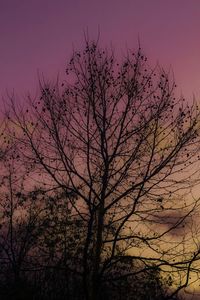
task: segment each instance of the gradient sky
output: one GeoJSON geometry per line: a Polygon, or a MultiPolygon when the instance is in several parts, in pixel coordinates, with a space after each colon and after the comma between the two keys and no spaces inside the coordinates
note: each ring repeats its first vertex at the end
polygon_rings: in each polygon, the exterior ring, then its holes
{"type": "Polygon", "coordinates": [[[78,48],[83,45],[83,32],[88,29],[90,36],[95,38],[100,27],[101,40],[104,45],[112,45],[122,52],[126,48],[136,48],[139,38],[145,53],[153,63],[158,62],[165,67],[172,66],[178,86],[178,92],[192,98],[193,92],[200,100],[200,0],[194,0],[68,0],[0,0],[0,92],[1,98],[8,92],[14,91],[19,95],[23,95],[29,91],[34,95],[37,87],[37,72],[42,73],[48,78],[53,79],[59,72],[61,77],[64,72],[66,63],[71,54],[73,45],[78,48]]]}

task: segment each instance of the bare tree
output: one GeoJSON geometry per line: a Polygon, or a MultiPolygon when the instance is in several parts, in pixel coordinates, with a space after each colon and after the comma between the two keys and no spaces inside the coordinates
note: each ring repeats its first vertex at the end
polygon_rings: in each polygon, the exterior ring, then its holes
{"type": "Polygon", "coordinates": [[[199,123],[199,112],[197,104],[188,105],[183,98],[175,99],[175,84],[173,78],[160,67],[150,68],[147,61],[140,48],[134,53],[128,51],[126,57],[117,63],[113,51],[99,48],[98,43],[86,41],[86,48],[80,52],[74,52],[66,70],[67,80],[62,83],[50,84],[40,80],[41,98],[32,100],[29,96],[25,108],[19,107],[12,97],[8,117],[13,128],[8,133],[15,138],[22,161],[32,175],[44,188],[53,190],[60,189],[69,196],[72,213],[79,219],[84,230],[84,241],[78,270],[82,276],[85,299],[101,299],[102,287],[106,284],[116,283],[125,278],[129,280],[138,274],[145,274],[151,270],[160,268],[169,283],[171,277],[175,277],[173,295],[189,283],[189,274],[199,257],[199,249],[197,243],[191,243],[192,236],[189,231],[199,204],[198,200],[187,196],[196,180],[194,165],[198,161],[199,123]],[[122,272],[115,272],[121,265],[126,264],[122,272]],[[129,266],[134,265],[134,269],[127,267],[127,260],[129,266]]]}

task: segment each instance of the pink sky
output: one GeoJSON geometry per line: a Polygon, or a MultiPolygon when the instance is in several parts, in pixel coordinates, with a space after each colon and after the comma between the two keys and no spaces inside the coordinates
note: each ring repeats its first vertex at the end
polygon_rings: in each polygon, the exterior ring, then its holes
{"type": "Polygon", "coordinates": [[[157,62],[166,67],[172,66],[178,86],[178,91],[191,99],[193,93],[200,99],[200,0],[94,0],[0,0],[0,34],[1,38],[0,49],[0,96],[4,96],[7,89],[10,93],[14,90],[18,95],[23,95],[29,91],[34,95],[37,87],[37,72],[44,73],[45,77],[52,79],[60,72],[61,76],[64,72],[66,63],[72,51],[72,45],[79,48],[83,43],[83,32],[88,29],[91,37],[96,37],[100,26],[102,44],[109,46],[111,42],[120,51],[124,51],[126,46],[130,48],[137,47],[138,36],[144,51],[153,63],[157,62]]]}

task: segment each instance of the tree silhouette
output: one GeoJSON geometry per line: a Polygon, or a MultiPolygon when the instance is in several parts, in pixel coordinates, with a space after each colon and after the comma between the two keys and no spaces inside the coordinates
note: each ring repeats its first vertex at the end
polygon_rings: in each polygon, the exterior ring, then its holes
{"type": "Polygon", "coordinates": [[[46,244],[43,250],[48,248],[48,255],[49,262],[57,261],[54,265],[64,264],[64,256],[66,269],[77,276],[84,298],[94,300],[112,296],[102,294],[108,291],[107,286],[113,287],[116,291],[115,299],[162,299],[168,296],[172,299],[189,281],[189,275],[199,257],[199,250],[197,243],[193,243],[194,236],[190,234],[199,200],[192,198],[188,199],[186,195],[195,181],[195,172],[192,166],[198,161],[199,125],[199,110],[195,103],[189,106],[183,98],[175,99],[175,84],[173,78],[160,67],[152,69],[148,66],[147,59],[140,48],[134,53],[128,52],[125,58],[118,63],[112,50],[102,49],[94,42],[86,41],[85,49],[80,52],[74,52],[66,71],[67,80],[60,84],[50,84],[40,80],[41,98],[32,100],[29,96],[25,108],[19,106],[12,96],[7,116],[11,125],[8,132],[16,144],[15,149],[19,154],[19,159],[26,169],[27,175],[31,175],[48,195],[48,208],[53,211],[43,218],[46,222],[46,229],[42,237],[43,241],[39,246],[46,244]],[[160,283],[161,271],[166,288],[159,288],[162,294],[143,296],[144,284],[140,284],[142,292],[135,282],[136,292],[130,282],[150,281],[150,276],[155,290],[155,282],[160,283]],[[173,282],[172,290],[166,289],[173,282]],[[129,296],[125,293],[129,286],[129,296]]]}

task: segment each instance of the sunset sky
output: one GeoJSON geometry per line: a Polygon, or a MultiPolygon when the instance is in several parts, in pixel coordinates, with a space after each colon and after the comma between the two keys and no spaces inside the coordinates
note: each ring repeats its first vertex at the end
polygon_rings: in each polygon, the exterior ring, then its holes
{"type": "MultiPolygon", "coordinates": [[[[85,215],[85,207],[89,207],[91,212],[91,224],[94,220],[94,225],[91,225],[90,236],[85,239],[89,246],[87,248],[90,254],[90,242],[97,254],[98,245],[103,249],[104,235],[102,234],[99,245],[96,241],[98,237],[98,225],[103,233],[104,226],[109,228],[107,236],[109,237],[114,222],[118,223],[122,218],[117,216],[116,220],[107,225],[99,222],[101,215],[97,212],[102,211],[102,220],[106,219],[104,211],[111,206],[111,212],[117,215],[115,208],[120,203],[120,214],[125,213],[124,220],[127,220],[128,213],[127,212],[130,206],[132,211],[128,218],[136,217],[133,224],[136,224],[134,230],[131,227],[126,227],[125,231],[121,225],[120,230],[116,230],[116,238],[113,233],[114,248],[118,241],[123,244],[125,239],[121,238],[125,234],[135,238],[135,228],[148,228],[149,231],[144,230],[144,237],[141,238],[140,231],[136,232],[136,238],[144,242],[146,237],[146,245],[149,245],[147,241],[156,239],[156,242],[161,240],[160,244],[163,247],[153,249],[155,254],[154,259],[161,253],[165,259],[166,249],[172,249],[172,254],[175,248],[169,243],[175,243],[177,239],[179,247],[176,253],[183,248],[183,253],[187,245],[186,254],[191,250],[194,244],[197,249],[197,243],[199,236],[195,237],[195,231],[192,232],[193,244],[191,244],[191,249],[189,243],[189,235],[185,228],[195,228],[197,233],[200,232],[199,222],[196,222],[195,215],[190,218],[188,223],[182,222],[185,227],[180,228],[181,222],[178,223],[177,218],[184,219],[181,214],[186,214],[186,211],[191,206],[190,203],[199,203],[194,199],[197,197],[199,198],[200,184],[193,189],[188,189],[188,195],[184,189],[184,198],[181,193],[177,196],[175,192],[173,196],[172,183],[178,183],[177,178],[181,180],[181,165],[185,163],[185,156],[187,164],[189,160],[193,161],[194,139],[191,139],[190,144],[192,144],[191,152],[184,152],[180,165],[177,158],[177,170],[179,170],[178,176],[174,173],[170,179],[171,181],[164,181],[173,169],[170,165],[173,160],[176,163],[176,158],[181,148],[185,147],[184,151],[188,151],[185,135],[189,141],[188,135],[191,133],[196,137],[196,129],[193,131],[192,125],[191,125],[191,131],[188,130],[187,134],[184,133],[186,131],[187,125],[184,124],[192,124],[193,114],[190,121],[190,113],[184,113],[184,110],[177,109],[180,117],[176,119],[177,123],[173,121],[173,106],[166,101],[165,105],[159,105],[167,97],[169,92],[164,89],[164,92],[161,92],[162,87],[160,89],[162,97],[151,98],[144,97],[145,100],[142,100],[142,105],[131,106],[134,101],[128,99],[132,97],[132,89],[130,94],[129,91],[127,93],[128,104],[125,103],[121,90],[115,96],[117,100],[113,106],[107,106],[109,114],[107,113],[107,108],[104,110],[104,104],[106,98],[99,87],[98,94],[101,101],[99,106],[102,105],[103,122],[101,123],[101,114],[98,114],[98,109],[93,97],[88,97],[89,101],[83,113],[80,108],[79,103],[81,101],[73,102],[73,104],[68,105],[70,107],[64,110],[68,112],[64,114],[64,119],[64,121],[60,118],[60,112],[65,104],[59,106],[58,112],[52,108],[53,113],[49,113],[48,101],[46,105],[45,101],[37,104],[39,108],[31,107],[35,109],[35,114],[31,115],[31,110],[25,108],[19,119],[15,118],[17,116],[11,112],[11,117],[14,115],[14,118],[10,118],[10,112],[9,112],[7,122],[0,120],[0,126],[2,122],[2,131],[8,145],[12,141],[12,134],[13,134],[13,140],[21,143],[25,148],[19,147],[20,155],[16,156],[26,168],[27,157],[34,155],[30,158],[30,169],[33,168],[30,172],[30,175],[27,173],[27,187],[31,180],[30,188],[39,186],[41,182],[41,194],[44,194],[43,186],[50,186],[51,182],[45,174],[43,181],[38,170],[42,169],[44,164],[49,167],[44,167],[45,172],[52,167],[52,174],[50,170],[49,173],[53,178],[60,178],[55,180],[55,185],[63,180],[62,186],[60,182],[59,188],[62,187],[70,202],[75,203],[73,199],[80,199],[78,204],[71,204],[73,214],[75,210],[82,210],[81,214],[85,215]],[[175,234],[170,236],[170,230],[166,229],[167,234],[169,232],[169,238],[160,239],[156,233],[165,232],[165,226],[177,227],[171,232],[175,234]],[[140,218],[140,211],[136,209],[140,198],[146,197],[145,205],[141,205],[141,224],[137,221],[140,218]],[[108,145],[112,145],[112,152],[106,144],[106,159],[103,160],[103,167],[101,166],[101,158],[104,157],[104,141],[109,137],[108,145]],[[150,225],[155,219],[155,235],[148,239],[150,225]],[[129,171],[129,162],[138,164],[132,171],[130,166],[130,177],[126,179],[126,172],[129,171]],[[97,174],[100,174],[97,180],[95,178],[96,174],[90,174],[90,164],[92,164],[91,170],[98,170],[97,174]],[[5,126],[8,124],[13,132],[17,133],[15,138],[15,134],[8,131],[3,132],[5,126]],[[94,122],[97,126],[99,137],[96,139],[95,135],[97,131],[92,128],[94,122]],[[167,199],[172,205],[168,207],[162,203],[167,199]],[[88,186],[89,201],[85,193],[85,186],[88,186]],[[150,212],[156,207],[154,220],[150,212]],[[105,204],[106,196],[113,206],[105,204]],[[138,174],[142,179],[139,178],[142,183],[135,182],[138,174]],[[119,110],[123,120],[118,122],[119,110]],[[126,180],[124,186],[121,185],[121,178],[126,180]],[[162,192],[165,189],[164,197],[160,197],[160,190],[162,192]],[[185,206],[178,208],[182,200],[185,206]],[[170,112],[166,117],[165,112],[170,108],[170,112]],[[85,165],[81,165],[80,170],[78,170],[81,163],[86,161],[85,165]],[[53,124],[55,126],[51,128],[51,125],[44,126],[44,124],[53,124]],[[132,199],[132,191],[137,195],[132,199]],[[59,135],[63,134],[64,143],[59,135]],[[98,197],[99,190],[104,192],[98,197]],[[172,115],[168,122],[168,115],[171,113],[172,115]],[[117,184],[113,184],[116,175],[117,184]],[[95,190],[97,185],[97,192],[93,192],[93,185],[95,190]],[[62,128],[57,135],[57,128],[62,128]],[[122,228],[125,233],[120,236],[122,228]],[[74,111],[77,111],[74,118],[68,116],[74,116],[74,111]],[[79,141],[76,137],[76,132],[78,132],[79,141]],[[143,224],[143,221],[148,222],[147,226],[143,224]],[[78,185],[80,177],[82,185],[78,185]],[[86,185],[86,180],[90,180],[90,183],[86,185]],[[84,196],[78,191],[82,189],[84,196]],[[121,108],[121,103],[127,104],[121,108]],[[82,137],[80,131],[86,134],[82,137]],[[117,193],[112,196],[112,190],[117,193]],[[82,205],[82,199],[85,206],[80,206],[79,203],[82,205]],[[152,208],[147,206],[152,202],[152,208]],[[68,139],[68,135],[75,134],[68,139]],[[156,183],[152,183],[155,176],[156,183]],[[114,186],[110,188],[110,181],[114,186]],[[190,205],[186,206],[186,199],[190,205]],[[155,193],[152,187],[156,186],[155,193]],[[94,203],[91,194],[94,194],[94,203]],[[112,199],[115,196],[118,202],[112,199]],[[160,218],[157,216],[161,210],[160,218]],[[55,125],[58,119],[58,127],[55,125]],[[79,145],[83,148],[79,151],[79,145]],[[144,165],[140,165],[140,159],[144,165]],[[96,198],[100,202],[96,204],[96,198]],[[183,126],[182,117],[185,121],[183,126]],[[77,145],[73,142],[78,140],[77,145]],[[117,195],[122,193],[123,197],[117,195]],[[67,114],[67,121],[64,119],[67,114]],[[41,122],[38,127],[38,120],[41,122]],[[94,113],[90,115],[90,110],[94,113]],[[84,115],[85,119],[80,119],[84,115]],[[158,167],[155,162],[159,162],[158,167]],[[69,176],[69,186],[67,185],[69,176]],[[149,188],[149,183],[153,186],[149,188]],[[128,195],[128,200],[124,196],[128,195]],[[174,197],[174,202],[170,201],[174,197]],[[178,203],[176,207],[173,203],[178,203]],[[44,131],[40,132],[41,127],[44,131]],[[156,210],[159,205],[158,213],[156,210]],[[150,101],[144,101],[148,98],[150,101]],[[51,167],[47,165],[52,163],[51,167]],[[115,163],[118,167],[115,169],[115,163]],[[79,173],[76,171],[76,165],[79,173]],[[168,192],[169,187],[172,189],[168,192]],[[140,110],[138,114],[138,106],[140,110]],[[41,110],[41,118],[40,118],[40,110],[41,110]],[[109,115],[109,123],[107,117],[109,115]],[[132,116],[136,116],[134,120],[132,116]],[[107,134],[107,126],[109,135],[107,134]],[[94,147],[92,143],[94,139],[94,147]],[[90,155],[94,151],[95,154],[90,155]],[[151,196],[151,188],[153,191],[151,196]],[[128,208],[126,212],[126,204],[128,208]],[[167,212],[165,215],[165,207],[167,212]],[[49,114],[52,119],[49,119],[49,114]],[[131,136],[131,139],[126,136],[131,136]],[[131,153],[130,157],[126,158],[131,153]],[[90,156],[93,160],[90,161],[90,156]],[[123,169],[121,166],[124,163],[123,169]],[[129,228],[130,233],[127,233],[129,228]],[[22,122],[18,120],[21,118],[22,122]],[[86,179],[84,177],[86,172],[86,179]],[[98,190],[99,186],[102,188],[98,190]],[[128,130],[125,125],[127,124],[128,130]],[[74,188],[75,184],[77,189],[74,188]],[[164,107],[163,112],[161,110],[164,107]],[[102,123],[103,130],[101,128],[102,123]],[[148,145],[148,149],[145,148],[148,145]],[[105,170],[103,168],[105,164],[105,170]]],[[[88,33],[90,39],[96,39],[100,33],[100,45],[115,48],[118,57],[123,57],[127,49],[137,49],[139,42],[152,67],[158,63],[166,70],[172,70],[177,85],[177,96],[182,95],[191,103],[194,96],[200,104],[200,0],[0,0],[0,117],[3,110],[3,102],[6,101],[6,98],[14,92],[18,97],[16,99],[24,99],[29,91],[33,97],[38,93],[38,76],[44,76],[44,78],[52,81],[56,79],[58,75],[61,81],[64,79],[65,69],[74,49],[82,49],[84,45],[84,33],[88,33]]],[[[100,264],[100,258],[89,260],[86,256],[86,264],[96,260],[100,264]]],[[[190,177],[190,170],[194,171],[191,166],[187,170],[186,176],[190,177]]],[[[136,99],[143,99],[137,91],[136,99]]],[[[134,88],[136,90],[138,85],[137,81],[134,81],[134,88]]],[[[92,274],[93,277],[88,276],[88,278],[101,278],[92,274]]],[[[194,286],[195,292],[199,291],[199,287],[194,286]]],[[[38,211],[43,211],[43,205],[40,206],[38,211]]],[[[174,256],[178,261],[179,253],[174,256]]],[[[110,248],[111,241],[106,241],[110,248]]],[[[134,247],[137,248],[137,242],[131,251],[134,251],[134,247]]],[[[195,122],[194,129],[199,123],[195,122]]],[[[111,259],[113,259],[114,251],[112,252],[111,259]]],[[[10,219],[13,218],[12,209],[10,219]]],[[[99,86],[101,86],[101,80],[99,79],[99,86]]],[[[52,102],[53,105],[49,105],[53,107],[56,102],[52,102]]],[[[12,190],[10,194],[12,203],[12,190]]],[[[16,153],[19,153],[16,145],[16,153]]],[[[26,213],[21,219],[25,219],[26,213]]],[[[174,265],[175,258],[171,264],[174,265]]],[[[94,264],[94,271],[97,266],[94,264]]],[[[106,80],[102,82],[107,84],[106,80]]],[[[11,249],[12,249],[12,240],[11,240],[11,249]]],[[[181,256],[186,259],[187,256],[181,256]]],[[[84,269],[84,275],[87,268],[84,269]]],[[[137,259],[135,259],[137,267],[137,259]]],[[[49,190],[47,195],[50,195],[49,190]]],[[[76,225],[76,218],[74,224],[76,225]]],[[[57,234],[59,238],[60,233],[57,234]]],[[[145,255],[146,253],[140,252],[145,255]]]]}
{"type": "Polygon", "coordinates": [[[37,90],[37,73],[43,74],[47,78],[54,79],[59,72],[61,78],[64,73],[67,60],[70,56],[73,48],[80,48],[83,44],[83,32],[88,30],[90,37],[95,38],[100,27],[101,40],[104,45],[112,45],[122,53],[126,48],[137,48],[139,38],[145,53],[149,57],[152,64],[158,62],[166,68],[172,67],[178,87],[178,94],[182,93],[191,100],[193,93],[200,99],[200,1],[196,0],[94,0],[0,0],[0,34],[1,38],[0,49],[0,92],[1,98],[8,92],[14,91],[19,95],[24,95],[29,91],[34,95],[37,90]]]}

